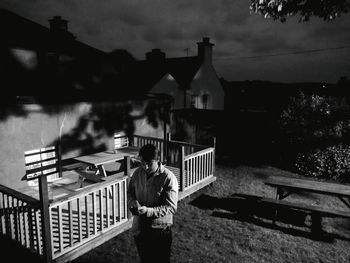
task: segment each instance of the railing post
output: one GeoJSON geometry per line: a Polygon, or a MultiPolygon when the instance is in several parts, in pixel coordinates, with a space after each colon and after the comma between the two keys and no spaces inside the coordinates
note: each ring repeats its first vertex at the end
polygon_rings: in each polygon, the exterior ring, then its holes
{"type": "Polygon", "coordinates": [[[213,174],[214,176],[215,168],[215,159],[216,145],[216,137],[213,137],[213,149],[214,147],[213,152],[213,161],[212,165],[213,169],[213,174]]]}
{"type": "MultiPolygon", "coordinates": [[[[131,177],[130,170],[131,170],[130,167],[130,156],[125,156],[123,162],[124,160],[124,175],[127,176],[128,176],[127,181],[126,189],[127,191],[130,181],[130,175],[131,177]]],[[[127,211],[127,217],[129,220],[132,216],[132,215],[129,209],[127,209],[128,213],[127,211]]],[[[124,195],[127,196],[127,195],[128,194],[124,195]]]]}
{"type": "Polygon", "coordinates": [[[127,176],[128,176],[128,181],[130,178],[130,169],[131,171],[130,164],[130,156],[125,156],[124,159],[124,175],[127,176]]]}
{"type": "Polygon", "coordinates": [[[165,120],[163,123],[163,151],[161,153],[161,162],[166,163],[166,158],[167,142],[167,135],[168,137],[167,132],[168,134],[167,129],[167,125],[165,120]]]}
{"type": "Polygon", "coordinates": [[[162,162],[165,164],[168,164],[168,138],[169,137],[167,132],[165,130],[164,135],[164,140],[163,151],[162,155],[163,153],[163,158],[162,162]]]}
{"type": "Polygon", "coordinates": [[[184,191],[185,187],[185,165],[184,161],[185,153],[185,147],[183,146],[181,146],[180,151],[180,174],[179,178],[180,182],[180,191],[184,191]]]}
{"type": "Polygon", "coordinates": [[[57,165],[58,167],[59,178],[60,177],[62,177],[62,162],[61,155],[62,157],[61,147],[61,143],[57,143],[55,147],[56,149],[56,157],[58,161],[57,165]]]}
{"type": "Polygon", "coordinates": [[[47,263],[51,263],[52,261],[52,248],[51,235],[50,222],[49,201],[48,194],[47,177],[44,175],[40,175],[38,181],[39,179],[39,192],[41,204],[41,218],[43,247],[43,254],[44,262],[47,263]]]}
{"type": "Polygon", "coordinates": [[[164,151],[164,158],[167,165],[170,165],[169,152],[169,143],[171,139],[171,133],[167,133],[166,136],[164,151]]]}
{"type": "Polygon", "coordinates": [[[3,196],[4,213],[5,217],[5,226],[6,236],[10,238],[12,238],[11,226],[11,216],[10,218],[11,212],[10,212],[11,210],[9,204],[9,195],[6,195],[7,197],[7,207],[5,201],[5,196],[4,194],[3,196]]]}
{"type": "Polygon", "coordinates": [[[128,137],[129,145],[130,146],[134,146],[134,139],[133,135],[128,135],[130,136],[126,136],[128,137]]]}

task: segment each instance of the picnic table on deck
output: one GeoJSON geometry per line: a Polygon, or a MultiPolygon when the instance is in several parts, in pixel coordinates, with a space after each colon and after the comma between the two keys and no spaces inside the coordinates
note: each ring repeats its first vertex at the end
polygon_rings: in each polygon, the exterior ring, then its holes
{"type": "Polygon", "coordinates": [[[102,152],[76,157],[75,156],[74,160],[87,164],[96,166],[101,175],[101,176],[106,177],[107,175],[103,165],[109,163],[118,161],[123,160],[125,156],[135,157],[138,155],[139,149],[140,148],[129,146],[128,147],[120,148],[119,149],[102,152]]]}

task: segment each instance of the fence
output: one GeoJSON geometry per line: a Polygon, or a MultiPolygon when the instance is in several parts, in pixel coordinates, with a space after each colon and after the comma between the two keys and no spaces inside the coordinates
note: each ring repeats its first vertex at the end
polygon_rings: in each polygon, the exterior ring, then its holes
{"type": "Polygon", "coordinates": [[[16,241],[23,246],[29,249],[33,252],[39,255],[42,255],[43,247],[41,220],[41,216],[40,201],[37,200],[7,187],[0,185],[0,233],[16,241]]]}
{"type": "Polygon", "coordinates": [[[117,181],[97,184],[92,186],[93,189],[86,189],[79,193],[56,201],[50,204],[51,231],[52,243],[52,253],[54,259],[65,253],[103,233],[115,227],[128,220],[127,211],[127,176],[117,181]]]}
{"type": "Polygon", "coordinates": [[[131,138],[131,145],[136,147],[139,148],[147,144],[152,144],[156,146],[159,149],[160,153],[160,160],[163,161],[165,160],[164,153],[166,148],[166,144],[163,139],[158,138],[141,136],[137,135],[133,135],[131,138]]]}
{"type": "Polygon", "coordinates": [[[184,157],[183,164],[182,190],[185,190],[191,187],[214,175],[215,163],[214,148],[210,147],[201,151],[193,153],[184,157]]]}
{"type": "Polygon", "coordinates": [[[181,147],[184,147],[185,151],[185,156],[201,150],[207,148],[206,146],[187,143],[178,141],[174,141],[169,139],[165,140],[159,138],[139,136],[140,135],[133,135],[131,141],[133,146],[140,148],[146,144],[152,144],[156,146],[160,152],[160,157],[161,161],[165,162],[167,165],[175,167],[180,167],[180,161],[181,161],[180,157],[181,147]]]}

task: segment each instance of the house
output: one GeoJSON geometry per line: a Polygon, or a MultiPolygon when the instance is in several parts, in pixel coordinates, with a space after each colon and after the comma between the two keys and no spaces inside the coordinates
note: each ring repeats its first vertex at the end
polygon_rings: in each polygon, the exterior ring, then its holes
{"type": "Polygon", "coordinates": [[[7,10],[0,9],[0,31],[2,38],[0,46],[0,52],[3,58],[0,63],[3,90],[9,91],[1,96],[0,131],[0,141],[1,145],[0,162],[2,168],[0,172],[0,184],[16,189],[23,187],[28,183],[22,179],[25,172],[24,152],[55,146],[60,148],[62,160],[87,153],[110,148],[114,146],[114,134],[118,132],[129,135],[136,133],[140,135],[159,137],[164,137],[164,115],[163,110],[170,100],[165,96],[149,96],[144,93],[135,95],[128,90],[118,78],[120,70],[112,59],[113,54],[109,54],[78,41],[68,29],[68,21],[58,16],[49,20],[50,24],[49,28],[33,22],[7,10]]]}
{"type": "Polygon", "coordinates": [[[208,37],[204,37],[202,41],[197,43],[198,47],[198,52],[197,56],[180,57],[172,58],[167,58],[165,53],[158,49],[153,49],[145,54],[147,59],[141,61],[137,61],[130,69],[127,78],[129,80],[133,80],[136,86],[142,86],[148,93],[157,94],[167,94],[173,97],[173,103],[172,108],[173,110],[193,108],[197,109],[214,110],[224,110],[224,91],[212,63],[213,44],[208,37]]]}
{"type": "Polygon", "coordinates": [[[218,135],[213,130],[217,130],[217,126],[213,125],[221,114],[224,108],[224,90],[218,76],[212,63],[213,45],[208,37],[204,37],[201,42],[197,43],[198,49],[197,56],[167,58],[165,53],[158,49],[153,49],[145,54],[146,59],[132,64],[125,76],[126,82],[132,81],[133,86],[142,88],[144,92],[152,94],[168,94],[173,100],[171,106],[171,110],[172,116],[170,121],[171,131],[171,136],[177,140],[181,140],[193,143],[212,144],[213,137],[218,135]]]}
{"type": "Polygon", "coordinates": [[[94,74],[102,70],[98,68],[106,57],[106,53],[76,40],[72,33],[68,31],[68,21],[57,16],[50,20],[50,29],[41,25],[17,15],[7,10],[0,9],[0,29],[2,38],[1,49],[1,53],[3,58],[1,68],[5,77],[2,81],[8,85],[10,95],[36,95],[38,99],[42,97],[49,100],[69,98],[73,101],[75,97],[87,95],[89,92],[90,83],[93,82],[94,74]],[[71,96],[66,96],[67,91],[71,96]]]}
{"type": "Polygon", "coordinates": [[[133,61],[125,53],[115,52],[108,54],[80,42],[68,31],[67,21],[58,16],[50,20],[51,27],[47,28],[1,8],[0,13],[0,31],[2,38],[0,45],[0,72],[3,77],[2,87],[9,92],[1,97],[0,122],[0,235],[13,240],[35,254],[45,262],[68,262],[130,228],[132,220],[127,208],[127,185],[131,175],[130,156],[115,147],[125,147],[130,143],[135,153],[146,143],[152,143],[162,150],[161,158],[179,179],[179,200],[214,182],[215,156],[214,147],[187,144],[167,139],[166,133],[169,125],[170,96],[166,94],[148,94],[145,85],[136,85],[132,80],[126,81],[124,64],[114,60],[118,57],[126,58],[128,64],[133,61]],[[122,167],[108,176],[101,163],[93,163],[104,178],[97,178],[96,170],[92,169],[94,182],[84,185],[77,180],[80,174],[74,167],[82,163],[75,159],[89,155],[96,159],[101,153],[108,158],[107,162],[123,161],[122,167]],[[114,159],[119,154],[118,160],[114,159]]]}

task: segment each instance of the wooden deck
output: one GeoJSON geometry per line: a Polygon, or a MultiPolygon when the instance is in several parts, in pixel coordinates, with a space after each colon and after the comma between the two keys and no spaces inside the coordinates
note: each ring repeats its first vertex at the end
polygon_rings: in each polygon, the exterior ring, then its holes
{"type": "MultiPolygon", "coordinates": [[[[79,187],[77,183],[70,185],[63,185],[61,190],[65,189],[62,193],[50,191],[59,189],[59,181],[49,184],[40,176],[39,185],[42,190],[40,196],[44,201],[29,196],[5,187],[0,188],[0,233],[17,241],[37,254],[43,256],[45,262],[68,262],[130,228],[132,223],[132,218],[127,208],[127,187],[128,181],[133,171],[130,167],[130,159],[126,163],[124,172],[105,177],[99,182],[79,187]]],[[[136,147],[140,147],[145,144],[154,142],[164,153],[161,158],[169,163],[166,167],[174,173],[178,180],[179,186],[179,201],[204,187],[211,184],[217,179],[214,177],[215,163],[214,148],[169,141],[165,144],[162,140],[155,138],[135,136],[132,144],[136,147]]]]}
{"type": "MultiPolygon", "coordinates": [[[[87,250],[90,245],[85,243],[93,239],[98,238],[98,240],[107,240],[103,235],[111,230],[112,233],[125,231],[130,228],[132,219],[128,217],[128,213],[126,203],[126,199],[123,199],[126,184],[115,184],[116,177],[123,178],[122,174],[107,178],[107,185],[93,192],[88,193],[83,196],[74,198],[66,197],[67,201],[64,205],[62,200],[58,200],[51,205],[51,218],[53,250],[54,259],[60,262],[65,258],[71,258],[67,255],[75,256],[82,255],[77,251],[75,251],[75,247],[79,246],[79,251],[84,252],[80,247],[84,244],[87,250]],[[114,187],[118,187],[119,191],[115,191],[114,187]]],[[[198,181],[193,180],[192,185],[187,185],[184,191],[179,191],[179,200],[180,200],[213,183],[216,179],[213,175],[206,177],[203,175],[197,177],[198,181]]],[[[165,166],[173,172],[180,183],[180,169],[175,167],[165,166]]],[[[190,175],[186,171],[185,175],[190,175]]],[[[124,177],[125,183],[127,179],[124,177]]]]}

